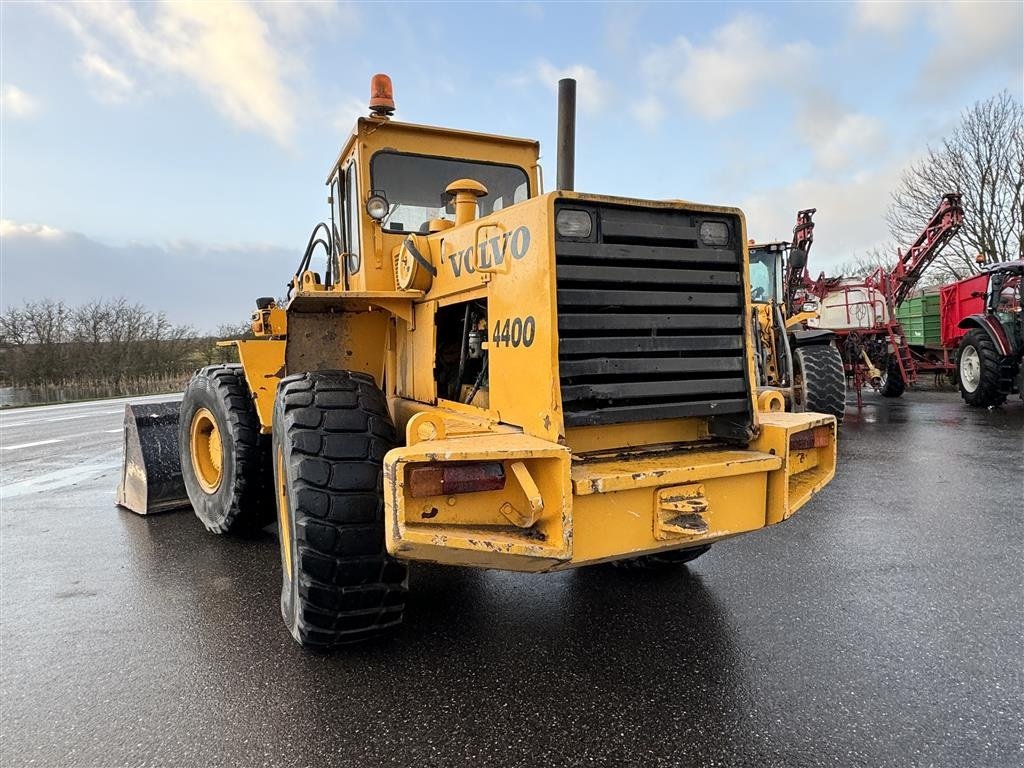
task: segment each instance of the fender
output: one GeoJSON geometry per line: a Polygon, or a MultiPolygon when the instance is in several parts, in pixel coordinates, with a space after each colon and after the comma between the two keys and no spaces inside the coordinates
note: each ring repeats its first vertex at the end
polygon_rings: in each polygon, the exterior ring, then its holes
{"type": "Polygon", "coordinates": [[[1004,357],[1013,354],[1013,347],[1003,327],[996,319],[984,314],[974,314],[962,319],[957,326],[962,329],[978,328],[986,331],[999,352],[1004,357]]]}
{"type": "Polygon", "coordinates": [[[834,332],[824,329],[810,329],[798,328],[790,331],[791,344],[794,348],[831,343],[835,336],[834,332]]]}

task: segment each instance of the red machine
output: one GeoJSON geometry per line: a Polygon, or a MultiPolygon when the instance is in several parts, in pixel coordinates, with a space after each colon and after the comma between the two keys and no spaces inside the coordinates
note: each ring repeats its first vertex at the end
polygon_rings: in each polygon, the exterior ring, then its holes
{"type": "Polygon", "coordinates": [[[900,397],[908,384],[916,382],[917,368],[903,330],[896,316],[896,309],[911,293],[924,272],[962,225],[964,215],[959,194],[949,193],[943,195],[934,213],[914,243],[905,251],[898,251],[896,264],[890,269],[879,268],[865,278],[826,278],[823,273],[816,282],[805,281],[806,290],[821,301],[819,326],[834,331],[847,373],[856,392],[858,408],[862,406],[862,389],[867,384],[887,397],[900,397]]]}
{"type": "Polygon", "coordinates": [[[942,287],[940,293],[941,343],[945,349],[956,349],[967,329],[960,327],[961,320],[972,315],[984,313],[986,293],[989,277],[987,273],[982,273],[942,287]]]}

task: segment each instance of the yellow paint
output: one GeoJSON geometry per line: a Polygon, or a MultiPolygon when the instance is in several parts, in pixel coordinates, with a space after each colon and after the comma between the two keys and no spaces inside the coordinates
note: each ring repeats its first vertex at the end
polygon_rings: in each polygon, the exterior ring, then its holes
{"type": "Polygon", "coordinates": [[[194,475],[205,493],[212,494],[216,492],[222,481],[223,447],[220,432],[216,418],[208,408],[200,408],[194,413],[190,426],[190,453],[194,475]]]}
{"type": "Polygon", "coordinates": [[[243,340],[235,342],[248,385],[254,400],[262,432],[267,435],[271,432],[274,401],[278,384],[284,373],[285,340],[272,339],[257,339],[255,340],[243,340]]]}
{"type": "Polygon", "coordinates": [[[290,581],[292,578],[292,558],[290,513],[288,496],[287,477],[285,471],[282,448],[278,446],[276,458],[277,502],[280,543],[286,576],[290,581]]]}

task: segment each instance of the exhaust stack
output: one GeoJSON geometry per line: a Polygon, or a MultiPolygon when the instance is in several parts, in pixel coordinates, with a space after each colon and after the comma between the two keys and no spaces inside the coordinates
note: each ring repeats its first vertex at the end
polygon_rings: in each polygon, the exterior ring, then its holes
{"type": "Polygon", "coordinates": [[[557,189],[563,191],[574,191],[575,142],[576,80],[571,78],[560,79],[558,85],[557,159],[557,189]]]}

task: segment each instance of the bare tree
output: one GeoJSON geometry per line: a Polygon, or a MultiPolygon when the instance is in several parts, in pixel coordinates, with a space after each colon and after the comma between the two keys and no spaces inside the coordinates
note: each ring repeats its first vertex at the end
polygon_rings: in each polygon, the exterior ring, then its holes
{"type": "Polygon", "coordinates": [[[852,277],[863,278],[874,272],[879,268],[889,270],[895,260],[896,247],[880,247],[876,246],[870,249],[863,254],[843,262],[829,272],[830,274],[841,275],[845,277],[852,277]]]}
{"type": "Polygon", "coordinates": [[[978,271],[976,256],[981,254],[986,264],[1022,258],[1024,251],[1024,107],[1009,91],[1004,91],[965,110],[960,123],[939,147],[929,147],[926,156],[905,171],[895,192],[887,217],[890,233],[900,244],[912,242],[931,215],[941,195],[947,192],[961,192],[966,220],[958,233],[936,260],[935,266],[945,279],[956,279],[978,271]]]}

